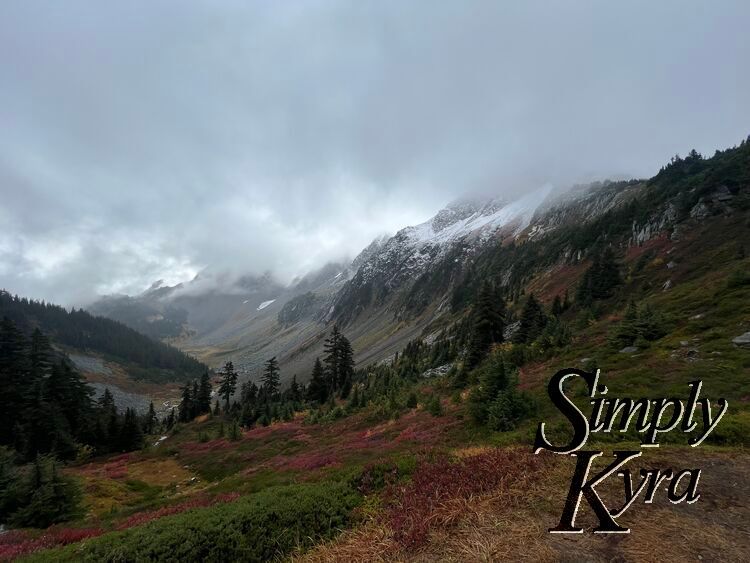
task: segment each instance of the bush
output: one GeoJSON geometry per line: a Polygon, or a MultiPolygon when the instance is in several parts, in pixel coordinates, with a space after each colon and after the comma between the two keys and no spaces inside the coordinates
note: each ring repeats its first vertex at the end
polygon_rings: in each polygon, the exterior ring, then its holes
{"type": "Polygon", "coordinates": [[[667,324],[663,316],[648,305],[639,308],[631,301],[622,320],[610,337],[610,344],[616,348],[624,346],[639,345],[644,348],[649,342],[657,340],[667,334],[667,324]]]}
{"type": "Polygon", "coordinates": [[[411,392],[407,398],[406,407],[410,409],[416,408],[418,403],[418,400],[416,394],[417,393],[411,392]]]}
{"type": "Polygon", "coordinates": [[[64,522],[81,514],[81,491],[73,480],[60,474],[53,457],[39,457],[32,465],[20,468],[12,465],[12,458],[3,452],[0,461],[0,523],[7,523],[17,527],[30,527],[45,528],[53,524],[64,522]]]}
{"type": "Polygon", "coordinates": [[[443,414],[442,404],[439,395],[433,395],[428,401],[426,405],[426,410],[432,415],[437,417],[443,414]]]}
{"type": "Polygon", "coordinates": [[[360,496],[350,487],[341,482],[273,487],[226,504],[209,508],[197,509],[160,519],[130,530],[108,534],[82,544],[37,554],[32,560],[45,561],[141,561],[168,560],[192,562],[215,561],[238,561],[259,562],[281,558],[296,548],[310,545],[318,540],[331,538],[349,522],[352,509],[359,504],[360,496]]]}
{"type": "Polygon", "coordinates": [[[732,289],[741,287],[745,285],[750,285],[750,275],[743,269],[736,269],[729,275],[726,283],[728,289],[732,289]]]}
{"type": "Polygon", "coordinates": [[[487,424],[490,429],[497,431],[509,431],[515,429],[519,421],[529,416],[534,410],[534,405],[531,399],[525,394],[517,392],[514,388],[500,393],[496,399],[490,404],[487,410],[487,424]]]}

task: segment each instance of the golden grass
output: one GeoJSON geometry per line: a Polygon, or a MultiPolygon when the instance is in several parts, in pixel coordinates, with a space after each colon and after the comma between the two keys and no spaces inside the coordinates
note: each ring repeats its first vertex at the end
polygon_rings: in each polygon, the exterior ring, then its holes
{"type": "MultiPolygon", "coordinates": [[[[702,498],[694,505],[670,505],[661,493],[652,505],[636,504],[619,522],[632,527],[629,535],[593,535],[589,529],[597,522],[584,501],[576,523],[589,528],[585,534],[557,535],[546,532],[559,520],[573,466],[571,458],[551,455],[542,479],[507,487],[503,485],[492,493],[467,499],[454,499],[440,506],[434,517],[438,519],[426,546],[417,552],[405,552],[393,538],[393,531],[375,516],[354,530],[345,532],[334,541],[317,546],[306,554],[295,556],[294,561],[311,563],[335,561],[378,562],[384,561],[411,562],[443,561],[448,562],[511,561],[634,561],[661,562],[699,560],[750,561],[750,504],[747,500],[750,489],[750,455],[736,452],[698,451],[690,449],[691,464],[705,469],[700,488],[702,498]]],[[[638,466],[682,466],[687,452],[678,449],[655,452],[638,466]]],[[[482,454],[483,448],[468,447],[454,451],[458,457],[482,454]]]]}

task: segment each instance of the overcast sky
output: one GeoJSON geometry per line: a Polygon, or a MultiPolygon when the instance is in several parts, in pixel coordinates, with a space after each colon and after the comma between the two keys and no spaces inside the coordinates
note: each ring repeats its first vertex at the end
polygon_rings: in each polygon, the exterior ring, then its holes
{"type": "Polygon", "coordinates": [[[560,186],[604,177],[650,177],[670,156],[694,148],[705,153],[737,143],[750,132],[750,1],[520,2],[347,1],[343,2],[156,1],[128,2],[3,0],[0,4],[0,286],[21,294],[77,306],[102,293],[141,291],[157,279],[175,282],[192,278],[198,271],[275,272],[284,280],[329,260],[355,254],[378,234],[422,221],[463,193],[479,191],[510,195],[548,182],[560,186]]]}

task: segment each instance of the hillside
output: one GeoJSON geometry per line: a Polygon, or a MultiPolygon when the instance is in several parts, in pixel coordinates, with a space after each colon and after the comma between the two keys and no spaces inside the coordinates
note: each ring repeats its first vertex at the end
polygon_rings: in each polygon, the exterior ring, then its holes
{"type": "MultiPolygon", "coordinates": [[[[306,387],[239,388],[236,407],[201,415],[149,435],[151,446],[140,452],[82,461],[64,471],[83,488],[84,515],[47,531],[19,530],[0,546],[0,555],[30,554],[29,561],[96,560],[173,557],[191,561],[225,558],[287,558],[298,561],[465,561],[509,559],[606,561],[640,559],[674,561],[689,559],[743,561],[750,557],[748,495],[750,416],[750,258],[750,144],[744,143],[706,160],[695,155],[672,162],[652,179],[588,187],[538,207],[527,224],[517,222],[475,247],[463,240],[400,285],[380,285],[380,296],[349,309],[347,303],[366,261],[335,297],[343,334],[351,339],[359,366],[348,386],[330,378],[331,360],[327,359],[322,393],[316,378],[306,387]],[[632,528],[631,534],[557,536],[546,532],[558,522],[574,462],[569,456],[531,455],[531,445],[539,421],[547,421],[553,437],[565,436],[566,422],[547,397],[548,379],[561,367],[600,369],[613,397],[687,397],[689,381],[702,380],[707,397],[728,400],[729,412],[701,448],[689,448],[685,434],[662,434],[662,447],[647,452],[633,468],[698,466],[704,468],[697,504],[670,504],[663,484],[653,504],[638,504],[619,520],[632,528]],[[367,362],[357,343],[370,339],[372,348],[390,354],[387,336],[356,331],[400,316],[393,334],[417,334],[404,346],[386,362],[367,362]],[[457,249],[470,252],[471,259],[455,261],[457,249]]],[[[638,449],[641,437],[633,429],[625,433],[592,435],[591,446],[605,449],[638,449]]],[[[297,324],[315,308],[315,292],[309,289],[285,311],[286,324],[297,324]]],[[[579,521],[589,529],[597,521],[586,506],[579,521]]],[[[577,405],[588,409],[588,395],[573,392],[577,405]]],[[[621,493],[612,482],[603,493],[608,500],[621,493]]],[[[393,250],[370,260],[372,266],[393,250]]]]}
{"type": "Polygon", "coordinates": [[[552,272],[580,272],[606,243],[621,253],[647,245],[663,234],[675,240],[697,225],[708,223],[717,230],[722,216],[747,209],[747,144],[717,153],[710,160],[695,154],[672,161],[650,180],[602,182],[561,191],[545,186],[514,201],[499,199],[471,199],[454,202],[424,224],[405,228],[392,237],[378,238],[349,265],[331,264],[284,288],[267,276],[253,283],[250,290],[225,293],[191,291],[189,297],[168,297],[172,289],[161,288],[130,300],[165,312],[181,303],[185,323],[180,336],[170,341],[216,368],[231,359],[245,378],[257,379],[263,362],[275,355],[282,365],[282,380],[289,381],[294,373],[304,381],[316,356],[321,356],[324,336],[333,321],[345,327],[361,365],[389,358],[414,338],[427,337],[465,315],[481,280],[495,279],[515,301],[534,276],[550,276],[552,272]],[[214,312],[210,326],[203,323],[198,306],[186,306],[187,298],[214,312]]]}
{"type": "Polygon", "coordinates": [[[107,372],[102,361],[110,361],[126,372],[130,379],[160,384],[193,380],[206,370],[205,366],[176,348],[150,338],[120,323],[107,318],[92,315],[84,310],[68,310],[52,304],[34,301],[10,295],[7,291],[0,291],[0,317],[6,317],[12,320],[28,335],[37,327],[52,339],[53,343],[60,346],[78,362],[79,368],[95,373],[107,372]]]}

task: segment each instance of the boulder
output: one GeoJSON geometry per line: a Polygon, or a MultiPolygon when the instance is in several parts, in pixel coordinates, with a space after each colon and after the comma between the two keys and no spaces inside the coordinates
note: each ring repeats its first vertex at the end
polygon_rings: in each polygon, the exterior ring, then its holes
{"type": "Polygon", "coordinates": [[[639,351],[639,348],[634,346],[626,346],[619,351],[619,353],[635,353],[639,351]]]}
{"type": "Polygon", "coordinates": [[[744,347],[750,347],[750,331],[743,334],[734,338],[732,341],[735,346],[744,347]]]}

